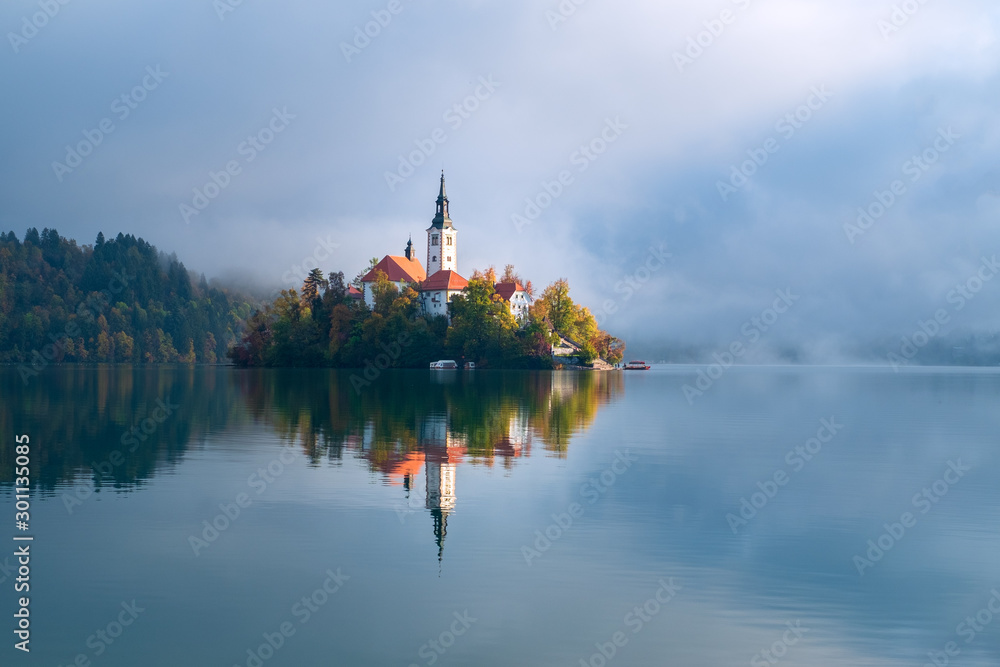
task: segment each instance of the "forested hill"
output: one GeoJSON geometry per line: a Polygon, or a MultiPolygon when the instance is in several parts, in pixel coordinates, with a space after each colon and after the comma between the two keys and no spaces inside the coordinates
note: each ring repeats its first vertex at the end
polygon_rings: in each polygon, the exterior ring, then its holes
{"type": "Polygon", "coordinates": [[[107,241],[101,233],[92,247],[61,237],[55,229],[44,229],[41,234],[32,227],[21,242],[13,232],[0,233],[0,362],[20,362],[33,370],[55,361],[88,362],[214,362],[226,359],[226,352],[254,307],[246,298],[208,285],[204,276],[194,280],[182,263],[138,237],[121,234],[107,241]]]}

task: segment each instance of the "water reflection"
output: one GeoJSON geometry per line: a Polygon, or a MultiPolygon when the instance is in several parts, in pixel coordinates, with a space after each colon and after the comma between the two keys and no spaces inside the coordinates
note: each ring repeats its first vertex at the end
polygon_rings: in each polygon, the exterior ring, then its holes
{"type": "Polygon", "coordinates": [[[623,390],[622,374],[503,372],[488,373],[405,371],[388,374],[379,382],[359,393],[346,373],[320,372],[247,371],[240,382],[252,414],[271,419],[284,440],[300,443],[312,461],[341,460],[346,452],[366,461],[371,471],[380,473],[388,486],[402,486],[407,513],[417,509],[419,474],[424,476],[422,508],[430,512],[439,561],[443,558],[448,519],[457,506],[456,484],[460,462],[491,467],[498,463],[509,471],[517,459],[529,456],[536,439],[547,456],[566,457],[571,437],[589,427],[601,406],[615,399],[623,390]]]}
{"type": "MultiPolygon", "coordinates": [[[[95,486],[130,491],[181,461],[190,446],[203,444],[207,435],[261,423],[275,430],[282,440],[299,446],[313,463],[342,460],[346,453],[362,458],[389,480],[407,477],[406,467],[441,460],[446,465],[463,459],[475,464],[512,466],[514,460],[530,453],[532,442],[537,439],[546,453],[565,458],[571,437],[590,426],[599,408],[623,391],[620,374],[502,372],[448,373],[421,371],[388,372],[359,394],[350,383],[350,372],[323,370],[236,370],[228,368],[65,367],[52,368],[24,385],[13,367],[0,368],[0,393],[6,398],[0,413],[0,429],[8,433],[30,430],[34,441],[45,444],[38,462],[37,488],[51,491],[56,485],[92,476],[95,486]]],[[[0,444],[0,483],[10,483],[13,469],[8,441],[0,444]]]]}
{"type": "MultiPolygon", "coordinates": [[[[273,664],[317,664],[316,656],[348,655],[337,664],[408,664],[454,611],[469,608],[482,620],[447,657],[456,665],[577,664],[622,626],[623,616],[652,594],[660,577],[675,577],[685,588],[618,656],[622,665],[725,665],[749,663],[798,620],[812,630],[787,658],[788,665],[926,665],[928,652],[965,639],[955,628],[985,607],[1000,582],[996,434],[1000,425],[1000,373],[807,369],[734,369],[692,407],[681,390],[694,372],[681,368],[629,375],[388,372],[362,394],[354,391],[348,374],[326,371],[239,371],[232,369],[49,369],[25,389],[11,369],[0,369],[3,386],[0,429],[31,432],[42,477],[51,489],[96,478],[121,492],[68,514],[57,496],[35,506],[49,546],[40,606],[50,611],[74,603],[62,616],[46,611],[45,663],[69,664],[96,617],[134,597],[156,600],[157,619],[130,635],[163,664],[232,664],[297,596],[315,589],[318,574],[342,565],[352,582],[273,664]],[[192,555],[190,533],[247,488],[247,477],[289,443],[301,454],[206,553],[192,555]],[[905,511],[917,512],[918,524],[861,576],[853,561],[905,511]],[[911,500],[958,460],[973,469],[924,515],[911,500]],[[575,501],[586,511],[530,564],[522,552],[575,501]],[[637,462],[591,504],[580,489],[606,472],[620,450],[629,449],[637,462]],[[801,468],[787,455],[816,435],[825,419],[844,428],[801,468]],[[152,431],[107,474],[93,472],[123,447],[122,436],[149,420],[152,431]],[[745,526],[727,520],[758,492],[755,511],[745,526]],[[154,419],[158,400],[179,406],[162,422],[154,419]],[[780,490],[768,484],[780,470],[789,477],[780,490]]],[[[962,665],[997,665],[997,619],[962,648],[962,665]]],[[[101,659],[108,666],[136,664],[123,645],[101,659]]],[[[0,475],[11,474],[9,442],[0,438],[0,475]]],[[[2,488],[0,510],[11,517],[11,495],[2,488]]]]}
{"type": "MultiPolygon", "coordinates": [[[[164,470],[177,466],[192,443],[202,443],[209,431],[221,431],[245,421],[239,395],[229,389],[233,374],[225,368],[99,367],[54,367],[23,383],[14,366],[0,368],[0,395],[4,398],[0,416],[0,428],[5,433],[29,433],[37,447],[33,470],[35,488],[49,493],[59,484],[90,476],[96,489],[133,490],[164,470]]],[[[11,484],[14,468],[10,443],[6,437],[0,445],[0,484],[11,484]]]]}

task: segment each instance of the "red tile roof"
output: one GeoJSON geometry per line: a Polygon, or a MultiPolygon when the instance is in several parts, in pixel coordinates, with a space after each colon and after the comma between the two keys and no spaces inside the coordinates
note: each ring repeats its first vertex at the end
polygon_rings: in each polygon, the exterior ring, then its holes
{"type": "Polygon", "coordinates": [[[468,281],[456,272],[449,270],[442,270],[437,272],[425,280],[421,286],[421,291],[425,292],[443,290],[461,290],[468,286],[468,281]]]}
{"type": "Polygon", "coordinates": [[[362,278],[362,282],[374,282],[376,270],[380,270],[387,274],[389,282],[421,282],[427,277],[424,269],[418,260],[399,256],[385,256],[377,265],[362,278]]]}
{"type": "Polygon", "coordinates": [[[361,290],[359,290],[352,285],[348,285],[347,295],[352,298],[357,299],[363,298],[363,294],[361,290]]]}
{"type": "Polygon", "coordinates": [[[505,301],[509,301],[516,291],[523,291],[524,287],[520,283],[514,282],[500,282],[495,285],[495,290],[505,301]]]}

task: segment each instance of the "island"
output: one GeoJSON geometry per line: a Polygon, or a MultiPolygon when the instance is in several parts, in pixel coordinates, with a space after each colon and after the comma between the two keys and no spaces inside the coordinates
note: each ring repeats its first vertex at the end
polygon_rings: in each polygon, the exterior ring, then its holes
{"type": "Polygon", "coordinates": [[[499,277],[493,267],[474,271],[467,280],[458,273],[458,232],[450,217],[445,178],[442,172],[435,215],[426,231],[426,269],[417,256],[410,238],[402,254],[371,258],[367,267],[348,283],[342,271],[326,273],[316,267],[306,278],[300,291],[285,290],[271,303],[251,314],[244,332],[228,354],[237,366],[294,367],[318,366],[364,368],[371,373],[390,368],[424,368],[437,359],[451,359],[489,369],[571,369],[610,370],[622,361],[625,342],[599,329],[592,312],[571,300],[568,280],[558,279],[536,296],[531,280],[524,280],[509,263],[499,277]]]}

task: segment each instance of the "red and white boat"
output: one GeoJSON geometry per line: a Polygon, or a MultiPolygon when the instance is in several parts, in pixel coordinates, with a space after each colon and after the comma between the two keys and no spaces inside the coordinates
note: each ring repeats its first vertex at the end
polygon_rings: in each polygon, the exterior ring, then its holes
{"type": "Polygon", "coordinates": [[[638,360],[634,360],[628,362],[623,368],[623,370],[648,370],[652,367],[644,361],[638,360]]]}

